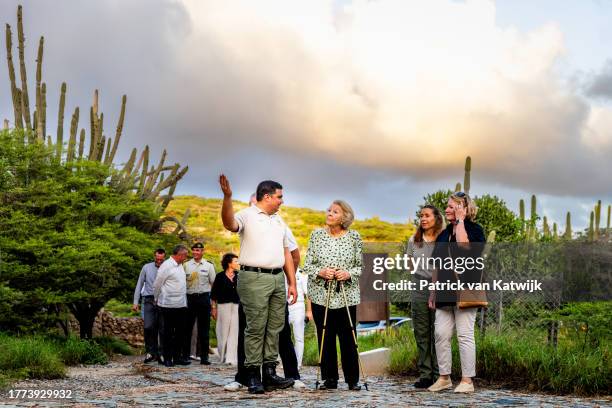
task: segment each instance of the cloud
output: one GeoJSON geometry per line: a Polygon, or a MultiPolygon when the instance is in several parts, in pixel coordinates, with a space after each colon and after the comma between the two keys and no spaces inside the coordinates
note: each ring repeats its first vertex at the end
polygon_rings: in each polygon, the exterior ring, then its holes
{"type": "Polygon", "coordinates": [[[612,60],[608,60],[601,70],[590,78],[585,86],[586,94],[592,97],[612,100],[612,60]]]}
{"type": "MultiPolygon", "coordinates": [[[[30,75],[32,80],[37,35],[46,35],[45,78],[48,84],[49,121],[52,125],[60,82],[68,81],[68,111],[78,103],[83,111],[90,103],[92,89],[100,88],[107,132],[112,133],[122,93],[129,94],[123,155],[127,155],[127,146],[151,144],[155,153],[167,146],[171,160],[190,165],[191,170],[184,183],[194,193],[217,191],[215,181],[218,170],[230,171],[246,192],[259,179],[274,177],[283,179],[307,196],[309,192],[351,196],[363,200],[379,187],[393,202],[390,186],[407,189],[424,180],[433,186],[460,179],[464,156],[472,155],[475,175],[482,184],[518,187],[527,191],[578,196],[599,194],[612,171],[609,158],[610,112],[592,103],[556,71],[557,62],[564,58],[564,38],[560,27],[551,23],[527,32],[496,25],[494,2],[486,0],[407,2],[402,0],[356,1],[341,4],[331,1],[264,0],[256,2],[244,0],[154,0],[87,2],[66,0],[62,2],[24,1],[30,75]]],[[[14,16],[17,1],[0,3],[2,16],[14,16]]],[[[7,81],[0,81],[0,95],[9,95],[7,81]]],[[[0,64],[0,75],[6,79],[6,64],[0,64]]]]}

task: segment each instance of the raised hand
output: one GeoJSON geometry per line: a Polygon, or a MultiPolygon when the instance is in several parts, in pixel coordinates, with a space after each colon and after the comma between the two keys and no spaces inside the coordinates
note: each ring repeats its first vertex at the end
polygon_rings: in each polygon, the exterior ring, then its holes
{"type": "Polygon", "coordinates": [[[225,175],[221,174],[219,178],[219,181],[221,189],[225,197],[230,197],[232,196],[232,192],[231,187],[229,181],[225,175]]]}

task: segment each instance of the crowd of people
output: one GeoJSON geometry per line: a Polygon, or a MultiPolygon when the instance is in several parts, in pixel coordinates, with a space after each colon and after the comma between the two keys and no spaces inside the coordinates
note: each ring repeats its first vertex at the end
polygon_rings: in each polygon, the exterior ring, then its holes
{"type": "MultiPolygon", "coordinates": [[[[230,392],[247,387],[249,393],[257,394],[290,387],[305,388],[299,373],[303,360],[305,322],[313,321],[316,327],[320,357],[321,384],[316,388],[327,390],[337,389],[339,379],[336,343],[339,344],[343,375],[349,390],[361,390],[358,349],[355,330],[357,305],[361,302],[359,280],[363,270],[362,241],[358,232],[350,227],[355,217],[352,207],[343,200],[334,200],[327,210],[325,226],[312,232],[303,265],[299,271],[301,256],[294,236],[277,211],[283,203],[283,187],[275,181],[264,181],[259,184],[247,208],[234,212],[230,182],[221,174],[219,181],[223,196],[221,218],[225,229],[240,236],[240,254],[228,253],[221,258],[222,273],[216,273],[213,263],[203,258],[204,246],[200,241],[191,246],[191,259],[187,260],[190,251],[183,245],[177,245],[167,260],[164,249],[156,249],[153,262],[143,265],[134,293],[133,310],[142,310],[146,354],[144,363],[156,361],[168,367],[199,361],[201,365],[210,365],[209,333],[211,318],[216,321],[217,354],[220,362],[236,366],[235,379],[224,387],[230,392]],[[283,365],[283,378],[275,373],[279,357],[283,365]]],[[[426,288],[412,294],[412,319],[418,354],[419,379],[413,386],[438,391],[451,388],[451,339],[456,329],[463,377],[454,392],[473,392],[476,361],[474,335],[476,308],[460,309],[456,294],[440,296],[426,288]]],[[[474,220],[477,209],[467,193],[456,192],[449,199],[445,210],[446,228],[441,210],[429,204],[421,208],[417,232],[410,238],[407,249],[409,256],[443,257],[443,244],[467,245],[471,242],[485,242],[483,230],[474,220]]],[[[453,271],[430,270],[424,267],[413,272],[414,279],[441,280],[457,278],[453,271]]]]}

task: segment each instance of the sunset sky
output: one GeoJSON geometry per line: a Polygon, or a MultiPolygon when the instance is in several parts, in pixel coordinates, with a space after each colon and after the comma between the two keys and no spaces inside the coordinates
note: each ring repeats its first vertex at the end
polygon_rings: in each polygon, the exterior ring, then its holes
{"type": "MultiPolygon", "coordinates": [[[[519,199],[538,194],[540,214],[564,225],[565,211],[572,211],[575,226],[586,226],[588,214],[596,200],[612,201],[612,2],[601,0],[504,0],[252,1],[154,0],[64,1],[5,0],[0,3],[0,16],[16,30],[16,6],[23,3],[30,79],[34,79],[35,55],[39,35],[45,35],[44,79],[47,83],[48,133],[54,135],[60,82],[68,82],[67,111],[90,106],[93,89],[99,88],[107,133],[114,133],[122,93],[129,95],[122,153],[125,160],[130,148],[149,144],[157,155],[165,146],[171,159],[191,167],[178,193],[220,198],[216,175],[224,171],[233,183],[237,199],[247,200],[259,180],[273,178],[285,185],[286,204],[323,209],[334,198],[343,198],[352,203],[359,218],[377,215],[386,220],[405,221],[415,210],[423,195],[441,188],[450,188],[463,179],[463,162],[466,154],[473,158],[472,194],[498,194],[516,211],[519,199]]],[[[6,57],[0,65],[0,116],[12,119],[6,57]]]]}

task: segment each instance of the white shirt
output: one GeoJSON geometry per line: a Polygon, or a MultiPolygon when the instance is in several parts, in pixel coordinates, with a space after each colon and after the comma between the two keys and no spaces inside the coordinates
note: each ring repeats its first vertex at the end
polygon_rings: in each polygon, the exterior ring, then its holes
{"type": "Polygon", "coordinates": [[[189,294],[210,292],[215,279],[215,270],[213,264],[202,258],[200,262],[196,262],[194,258],[183,264],[186,277],[187,289],[186,293],[189,294]]]}
{"type": "Polygon", "coordinates": [[[285,263],[285,257],[284,250],[290,243],[287,234],[288,229],[281,217],[277,214],[269,215],[265,212],[256,206],[251,206],[242,210],[235,214],[235,219],[238,224],[241,243],[239,261],[240,265],[267,268],[282,268],[285,263]]]}
{"type": "Polygon", "coordinates": [[[155,299],[159,307],[176,308],[187,307],[186,296],[186,281],[185,272],[182,265],[177,263],[172,256],[160,266],[153,286],[155,299]]]}
{"type": "Polygon", "coordinates": [[[287,246],[290,252],[291,252],[298,248],[297,242],[292,232],[288,226],[286,228],[286,232],[288,241],[288,245],[287,246]]]}
{"type": "MultiPolygon", "coordinates": [[[[308,276],[299,271],[294,275],[296,276],[297,298],[296,304],[299,303],[304,303],[305,299],[305,295],[307,295],[308,276]]],[[[288,290],[288,284],[285,275],[285,281],[287,292],[288,290]]],[[[288,306],[291,308],[292,305],[288,306]]]]}

